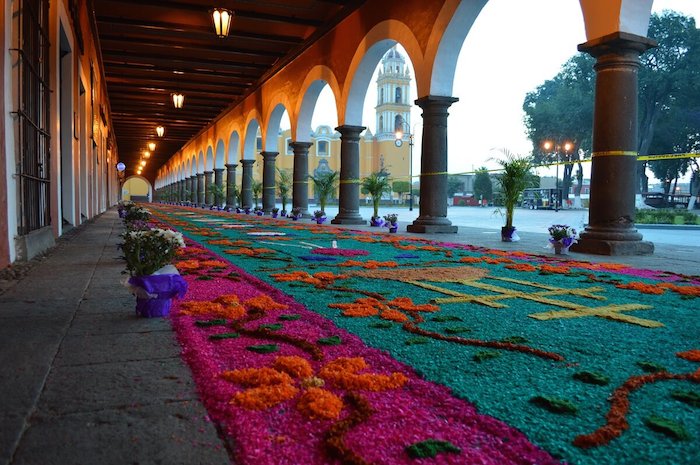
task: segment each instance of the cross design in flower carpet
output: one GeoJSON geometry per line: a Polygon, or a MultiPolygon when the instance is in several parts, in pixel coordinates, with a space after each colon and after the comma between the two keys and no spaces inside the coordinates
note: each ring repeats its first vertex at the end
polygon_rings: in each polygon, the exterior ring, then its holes
{"type": "Polygon", "coordinates": [[[339,389],[349,391],[366,390],[376,392],[400,388],[409,380],[406,376],[397,372],[389,374],[357,373],[367,368],[367,364],[363,357],[341,357],[326,364],[315,374],[311,365],[306,359],[296,356],[281,356],[276,358],[271,367],[247,368],[222,372],[221,377],[246,389],[233,395],[231,403],[252,410],[264,410],[294,398],[298,396],[297,409],[309,418],[326,419],[338,419],[344,406],[343,400],[336,394],[325,388],[326,382],[339,389]]]}
{"type": "Polygon", "coordinates": [[[660,322],[628,315],[622,312],[650,309],[652,306],[637,304],[613,304],[597,307],[592,307],[552,297],[567,295],[575,296],[604,302],[606,297],[596,294],[604,291],[603,287],[573,288],[563,288],[535,282],[495,276],[489,276],[487,271],[479,268],[463,267],[444,267],[440,268],[419,268],[407,270],[372,270],[351,272],[352,276],[399,281],[450,296],[432,300],[436,304],[463,303],[475,303],[493,308],[509,308],[499,301],[517,298],[533,301],[546,305],[566,309],[562,311],[552,311],[530,314],[529,317],[539,320],[562,319],[588,317],[597,317],[651,328],[665,326],[660,322]],[[455,283],[493,293],[486,295],[473,295],[457,291],[429,283],[430,282],[444,282],[455,283]],[[539,289],[539,292],[529,292],[506,288],[480,281],[484,279],[510,283],[531,288],[539,289]]]}

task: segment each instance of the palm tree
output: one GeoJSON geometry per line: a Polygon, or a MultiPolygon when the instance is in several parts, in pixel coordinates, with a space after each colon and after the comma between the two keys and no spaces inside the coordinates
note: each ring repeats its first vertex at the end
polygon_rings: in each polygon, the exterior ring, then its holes
{"type": "Polygon", "coordinates": [[[385,172],[379,171],[380,172],[375,172],[366,177],[362,181],[361,188],[372,197],[373,208],[374,210],[373,218],[379,218],[378,211],[380,200],[384,193],[391,193],[391,184],[389,179],[385,172]]]}
{"type": "Polygon", "coordinates": [[[280,195],[282,206],[282,211],[286,214],[286,205],[289,198],[289,193],[292,187],[292,177],[289,171],[285,169],[278,169],[278,190],[280,195]]]}
{"type": "Polygon", "coordinates": [[[339,173],[336,171],[332,171],[332,172],[320,174],[315,176],[308,176],[313,181],[316,193],[318,195],[319,203],[321,209],[325,214],[325,208],[328,198],[332,195],[334,195],[337,187],[338,177],[339,173]]]}
{"type": "Polygon", "coordinates": [[[529,173],[532,166],[530,157],[517,155],[503,148],[502,151],[504,158],[494,160],[502,167],[503,173],[498,176],[501,186],[505,210],[506,223],[502,231],[502,237],[504,241],[509,241],[514,229],[513,222],[514,209],[522,192],[527,186],[529,173]]]}
{"type": "Polygon", "coordinates": [[[210,190],[214,197],[214,205],[218,207],[222,204],[225,199],[225,191],[224,187],[213,183],[210,186],[210,190]]]}
{"type": "Polygon", "coordinates": [[[254,180],[253,180],[251,185],[251,189],[254,197],[255,207],[253,208],[258,209],[258,199],[262,191],[263,187],[262,182],[254,180]]]}

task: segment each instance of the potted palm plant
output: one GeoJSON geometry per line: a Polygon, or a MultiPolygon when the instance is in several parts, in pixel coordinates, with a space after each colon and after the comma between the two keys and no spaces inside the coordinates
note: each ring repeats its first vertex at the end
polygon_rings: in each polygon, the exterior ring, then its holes
{"type": "Polygon", "coordinates": [[[507,242],[517,241],[519,238],[515,232],[515,228],[513,222],[514,209],[522,193],[527,186],[528,177],[532,164],[529,157],[521,156],[514,154],[507,150],[502,150],[504,157],[495,160],[502,168],[503,172],[498,177],[500,181],[505,211],[505,220],[506,224],[502,228],[501,233],[502,241],[507,242]]]}
{"type": "Polygon", "coordinates": [[[262,193],[263,187],[262,182],[254,180],[253,180],[251,185],[251,189],[253,194],[254,200],[254,209],[256,210],[259,208],[258,199],[261,193],[262,193]]]}
{"type": "Polygon", "coordinates": [[[292,176],[288,170],[278,168],[278,182],[277,184],[281,202],[282,206],[282,209],[280,213],[283,217],[287,215],[286,206],[289,199],[289,194],[291,190],[292,186],[292,176]]]}
{"type": "Polygon", "coordinates": [[[338,171],[332,171],[332,172],[320,174],[313,176],[309,176],[313,183],[314,184],[321,212],[325,213],[325,207],[330,196],[335,194],[335,191],[337,187],[338,175],[338,171]]]}
{"type": "Polygon", "coordinates": [[[225,191],[224,187],[216,184],[212,183],[209,187],[212,194],[214,198],[214,204],[209,208],[219,210],[225,199],[225,191]]]}
{"type": "Polygon", "coordinates": [[[371,219],[371,226],[382,226],[383,222],[382,218],[378,216],[379,203],[383,194],[391,192],[391,184],[387,174],[381,171],[379,172],[375,172],[364,178],[361,185],[362,190],[372,197],[373,211],[373,215],[371,219]]]}

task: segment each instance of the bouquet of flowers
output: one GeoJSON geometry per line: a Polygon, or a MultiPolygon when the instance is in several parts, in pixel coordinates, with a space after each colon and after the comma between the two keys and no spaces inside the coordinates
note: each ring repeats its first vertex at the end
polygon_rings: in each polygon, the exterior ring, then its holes
{"type": "Polygon", "coordinates": [[[573,244],[577,242],[577,233],[575,229],[567,225],[551,225],[548,229],[550,236],[551,236],[549,240],[552,244],[557,242],[568,248],[573,244]]]}
{"type": "Polygon", "coordinates": [[[118,213],[120,218],[125,218],[128,211],[133,208],[135,207],[135,203],[129,200],[122,200],[118,202],[118,213]]]}
{"type": "Polygon", "coordinates": [[[148,221],[150,218],[150,212],[147,208],[139,207],[134,206],[126,210],[126,213],[124,217],[124,222],[129,222],[138,220],[143,221],[148,221]]]}
{"type": "Polygon", "coordinates": [[[323,210],[315,210],[314,213],[314,218],[317,219],[323,218],[327,216],[323,210]]]}
{"type": "Polygon", "coordinates": [[[156,228],[156,229],[129,231],[122,234],[124,241],[120,246],[124,254],[127,270],[131,276],[139,276],[150,275],[172,262],[178,249],[186,246],[181,233],[170,230],[156,228]]]}
{"type": "Polygon", "coordinates": [[[388,214],[383,217],[388,227],[395,224],[398,220],[398,215],[394,213],[390,214],[388,214]]]}

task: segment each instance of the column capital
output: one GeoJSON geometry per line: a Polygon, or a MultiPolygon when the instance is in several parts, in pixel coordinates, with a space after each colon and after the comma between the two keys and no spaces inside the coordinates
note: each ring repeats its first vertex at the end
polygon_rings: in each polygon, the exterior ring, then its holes
{"type": "Polygon", "coordinates": [[[224,170],[224,168],[214,168],[214,173],[222,173],[224,170]]]}
{"type": "Polygon", "coordinates": [[[293,141],[295,142],[290,142],[289,144],[292,148],[296,156],[297,150],[302,151],[306,150],[304,151],[308,152],[308,150],[313,144],[313,142],[293,141]]]}
{"type": "Polygon", "coordinates": [[[274,160],[279,154],[279,152],[269,151],[261,151],[260,153],[264,160],[274,160]]]}
{"type": "Polygon", "coordinates": [[[224,166],[229,170],[235,169],[238,165],[239,164],[225,164],[224,166]]]}
{"type": "Polygon", "coordinates": [[[213,174],[215,172],[211,170],[205,170],[204,173],[205,175],[209,174],[213,174]]]}
{"type": "Polygon", "coordinates": [[[196,176],[197,178],[201,178],[199,177],[203,178],[204,177],[204,173],[197,173],[196,176]]]}
{"type": "Polygon", "coordinates": [[[342,125],[335,128],[335,130],[341,133],[341,138],[348,139],[359,139],[360,133],[366,129],[366,127],[362,126],[346,125],[342,125]]]}
{"type": "Polygon", "coordinates": [[[253,159],[243,159],[241,160],[240,161],[242,166],[247,167],[252,166],[255,162],[255,160],[253,159]]]}
{"type": "Polygon", "coordinates": [[[609,55],[617,55],[631,53],[640,54],[649,49],[657,46],[657,42],[647,37],[619,31],[614,33],[598,38],[589,41],[578,45],[578,50],[589,54],[596,58],[600,58],[609,55]]]}
{"type": "Polygon", "coordinates": [[[428,108],[433,109],[443,107],[445,111],[454,103],[460,100],[456,97],[428,95],[423,97],[416,99],[414,103],[424,110],[427,110],[428,108]]]}

